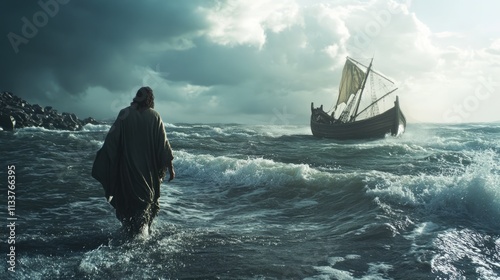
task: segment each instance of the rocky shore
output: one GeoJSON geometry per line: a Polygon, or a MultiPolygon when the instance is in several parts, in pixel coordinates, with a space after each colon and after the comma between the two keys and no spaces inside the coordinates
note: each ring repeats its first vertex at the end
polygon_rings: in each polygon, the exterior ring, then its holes
{"type": "Polygon", "coordinates": [[[11,131],[17,128],[30,127],[42,127],[49,129],[69,130],[73,131],[77,130],[81,130],[83,126],[89,123],[94,124],[100,124],[96,120],[90,117],[83,120],[81,120],[74,114],[64,112],[60,114],[50,106],[42,107],[37,104],[32,105],[10,92],[2,92],[0,95],[0,127],[5,131],[11,131]]]}

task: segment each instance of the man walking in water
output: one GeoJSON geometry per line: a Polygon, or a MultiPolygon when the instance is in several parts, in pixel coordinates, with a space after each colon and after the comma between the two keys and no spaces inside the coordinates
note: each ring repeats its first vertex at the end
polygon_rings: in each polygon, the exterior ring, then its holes
{"type": "Polygon", "coordinates": [[[126,232],[132,236],[150,233],[151,224],[159,210],[160,185],[168,169],[170,182],[175,176],[174,168],[172,163],[173,157],[172,150],[167,138],[163,122],[160,116],[154,109],[154,96],[151,87],[143,87],[138,90],[130,106],[120,111],[119,115],[108,133],[102,147],[97,153],[92,170],[92,176],[102,184],[108,201],[116,210],[116,216],[121,222],[126,232]]]}

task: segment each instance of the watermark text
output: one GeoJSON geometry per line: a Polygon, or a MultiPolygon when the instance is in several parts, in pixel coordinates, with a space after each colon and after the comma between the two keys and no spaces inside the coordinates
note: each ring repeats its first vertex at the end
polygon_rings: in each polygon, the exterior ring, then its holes
{"type": "Polygon", "coordinates": [[[7,268],[9,272],[15,272],[16,264],[16,223],[17,219],[16,214],[16,169],[15,165],[7,165],[7,211],[8,215],[6,223],[7,230],[8,234],[7,241],[8,246],[7,247],[7,262],[8,266],[7,268]]]}
{"type": "Polygon", "coordinates": [[[30,39],[34,38],[38,33],[40,28],[45,27],[48,23],[50,18],[51,18],[58,14],[61,5],[67,4],[70,0],[41,0],[37,2],[41,9],[36,12],[32,15],[31,20],[25,16],[21,18],[22,25],[20,35],[14,32],[10,32],[6,35],[16,55],[19,51],[19,46],[22,44],[28,44],[30,39]]]}

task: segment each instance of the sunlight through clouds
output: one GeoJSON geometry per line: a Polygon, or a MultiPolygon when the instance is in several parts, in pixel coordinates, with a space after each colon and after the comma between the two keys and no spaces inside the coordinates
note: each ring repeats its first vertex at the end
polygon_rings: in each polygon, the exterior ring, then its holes
{"type": "MultiPolygon", "coordinates": [[[[6,37],[0,44],[3,66],[0,78],[0,89],[14,92],[29,102],[52,106],[81,115],[102,118],[114,116],[113,110],[103,110],[102,106],[89,106],[98,92],[106,91],[99,102],[111,104],[125,103],[139,86],[148,84],[153,87],[161,110],[169,111],[175,121],[218,122],[229,119],[235,122],[268,123],[277,108],[286,107],[297,123],[308,123],[311,102],[330,108],[335,99],[345,58],[349,56],[368,64],[373,57],[375,67],[396,82],[402,108],[409,122],[471,122],[500,120],[495,104],[500,104],[499,85],[496,79],[500,74],[500,32],[495,28],[500,22],[485,4],[461,2],[461,6],[451,6],[448,13],[442,13],[430,8],[442,9],[444,4],[402,0],[347,1],[343,0],[306,1],[302,0],[252,1],[237,0],[191,1],[164,1],[161,5],[154,1],[119,3],[90,0],[83,2],[72,1],[62,7],[27,43],[18,44],[16,54],[6,37]],[[481,17],[475,26],[473,17],[481,17]]],[[[29,18],[39,6],[2,1],[0,8],[6,11],[0,26],[2,34],[14,33],[20,36],[27,30],[20,18],[29,18]]]]}
{"type": "Polygon", "coordinates": [[[298,5],[291,0],[284,0],[270,1],[262,0],[252,1],[238,0],[220,2],[215,8],[205,9],[204,12],[208,20],[212,24],[209,28],[208,35],[213,41],[223,45],[231,45],[244,44],[257,45],[260,49],[266,43],[266,31],[279,32],[291,25],[296,23],[299,9],[298,5]]]}

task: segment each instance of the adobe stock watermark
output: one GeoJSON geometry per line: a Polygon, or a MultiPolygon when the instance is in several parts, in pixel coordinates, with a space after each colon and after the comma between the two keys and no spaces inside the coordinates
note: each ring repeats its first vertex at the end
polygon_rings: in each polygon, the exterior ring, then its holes
{"type": "Polygon", "coordinates": [[[269,123],[269,125],[274,125],[279,124],[284,125],[288,125],[290,124],[290,120],[296,117],[294,114],[288,114],[286,104],[281,111],[277,108],[273,108],[273,112],[274,114],[269,123]]]}
{"type": "MultiPolygon", "coordinates": [[[[161,85],[169,74],[168,72],[160,72],[160,64],[156,64],[155,69],[149,71],[143,68],[142,82],[142,86],[148,86],[152,88],[154,93],[155,88],[161,85]]],[[[110,105],[111,111],[115,113],[120,113],[118,117],[119,119],[123,120],[127,118],[129,113],[128,105],[130,104],[134,97],[138,88],[133,90],[132,93],[126,95],[122,95],[118,98],[113,100],[110,105]]],[[[114,130],[114,126],[110,127],[110,132],[114,130]]]]}
{"type": "MultiPolygon", "coordinates": [[[[277,125],[286,126],[291,124],[291,120],[297,117],[297,115],[287,113],[288,109],[286,105],[284,105],[281,110],[276,107],[273,108],[273,114],[267,125],[273,126],[277,125]]],[[[241,151],[248,155],[254,155],[258,154],[258,144],[265,141],[265,135],[258,134],[252,137],[252,141],[246,141],[242,143],[241,151]]]]}
{"type": "Polygon", "coordinates": [[[142,82],[143,86],[148,86],[152,88],[153,89],[165,82],[165,78],[167,78],[168,77],[170,73],[168,72],[161,72],[160,68],[160,64],[156,64],[155,69],[154,71],[144,71],[144,76],[143,74],[142,82]]]}
{"type": "Polygon", "coordinates": [[[382,33],[383,29],[390,25],[392,21],[394,15],[401,13],[403,10],[400,5],[408,5],[409,0],[402,0],[389,3],[387,7],[376,12],[372,12],[362,30],[357,30],[353,36],[352,35],[352,40],[349,40],[346,47],[351,56],[361,56],[366,55],[366,51],[372,43],[373,39],[380,35],[382,33]]]}
{"type": "Polygon", "coordinates": [[[78,143],[74,146],[72,145],[70,146],[74,152],[74,156],[70,157],[64,157],[60,159],[62,167],[55,171],[55,176],[58,182],[62,183],[66,183],[70,181],[75,177],[78,172],[78,161],[83,159],[87,157],[91,149],[89,140],[83,140],[77,139],[78,143]],[[78,159],[76,162],[75,159],[78,159]]]}
{"type": "MultiPolygon", "coordinates": [[[[142,86],[150,86],[153,90],[160,85],[169,74],[168,72],[160,72],[160,64],[156,64],[155,69],[150,71],[144,69],[142,74],[142,86]]],[[[116,113],[121,111],[121,109],[126,108],[135,95],[136,91],[139,87],[133,91],[130,95],[122,95],[118,98],[113,100],[110,105],[111,111],[116,113]]]]}
{"type": "Polygon", "coordinates": [[[455,123],[462,122],[470,117],[472,113],[476,112],[480,107],[481,103],[486,102],[500,87],[500,83],[493,80],[494,79],[490,76],[487,78],[481,75],[478,79],[478,83],[473,93],[468,95],[460,102],[456,103],[449,109],[443,113],[443,120],[446,122],[450,122],[455,123]]]}
{"type": "Polygon", "coordinates": [[[52,18],[58,14],[60,10],[60,5],[64,5],[69,4],[70,0],[41,0],[37,2],[41,9],[35,12],[30,19],[25,16],[21,18],[22,26],[20,35],[14,32],[10,32],[6,35],[15,53],[19,53],[19,46],[22,44],[28,44],[30,39],[33,39],[38,33],[40,28],[45,27],[48,23],[50,18],[52,18]]]}

